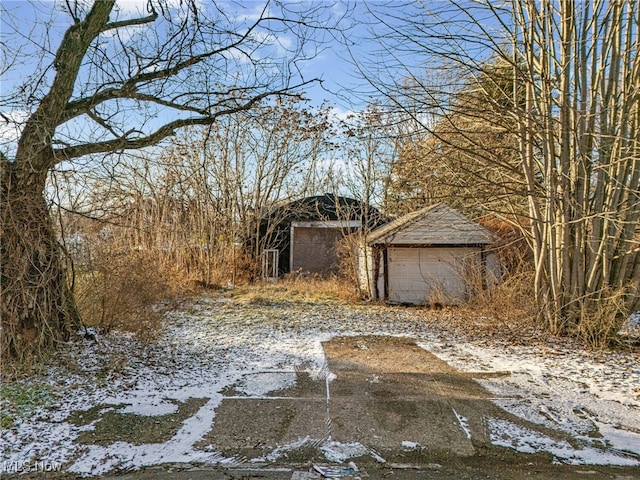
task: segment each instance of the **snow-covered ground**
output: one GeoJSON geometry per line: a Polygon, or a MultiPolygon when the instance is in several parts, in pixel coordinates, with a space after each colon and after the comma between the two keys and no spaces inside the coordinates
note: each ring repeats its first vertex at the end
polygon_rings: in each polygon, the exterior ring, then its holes
{"type": "MultiPolygon", "coordinates": [[[[471,372],[510,372],[510,375],[489,377],[478,381],[493,394],[495,403],[504,409],[534,423],[566,432],[576,441],[560,442],[501,419],[488,419],[492,443],[525,452],[548,451],[561,463],[640,465],[640,354],[629,352],[592,353],[562,344],[519,346],[482,339],[463,338],[427,319],[422,310],[373,306],[347,306],[309,303],[239,304],[224,298],[201,298],[166,316],[167,327],[160,339],[145,346],[125,335],[109,335],[70,348],[41,378],[29,378],[29,384],[46,384],[54,403],[19,416],[5,399],[3,408],[17,417],[12,427],[2,431],[0,446],[4,471],[50,465],[86,475],[102,474],[116,468],[131,469],[166,463],[233,463],[215,451],[195,446],[211,428],[224,389],[234,384],[250,397],[291,386],[296,369],[326,376],[326,365],[321,342],[338,335],[398,335],[414,337],[425,348],[458,369],[471,372]],[[121,440],[108,445],[84,445],[76,441],[83,430],[94,429],[99,417],[84,426],[71,423],[69,414],[102,406],[101,414],[109,410],[152,416],[177,412],[179,403],[190,398],[207,399],[195,414],[185,420],[172,438],[164,443],[136,444],[121,440]],[[254,372],[275,372],[271,375],[246,375],[254,372]]],[[[333,442],[325,447],[331,458],[348,459],[350,450],[361,456],[363,449],[358,445],[337,445],[333,442]]],[[[409,437],[401,446],[411,444],[409,437]]]]}

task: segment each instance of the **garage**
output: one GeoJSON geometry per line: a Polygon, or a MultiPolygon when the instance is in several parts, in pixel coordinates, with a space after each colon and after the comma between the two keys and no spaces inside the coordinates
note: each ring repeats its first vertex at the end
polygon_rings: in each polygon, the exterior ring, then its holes
{"type": "Polygon", "coordinates": [[[400,248],[396,247],[388,249],[388,275],[395,280],[389,283],[388,301],[394,303],[429,304],[456,304],[465,300],[465,283],[461,274],[464,268],[471,262],[478,265],[481,259],[475,248],[400,248]]]}
{"type": "Polygon", "coordinates": [[[338,258],[336,251],[337,243],[348,235],[366,228],[374,228],[386,222],[385,218],[374,208],[354,199],[328,193],[320,196],[306,197],[298,200],[288,201],[277,205],[260,218],[259,228],[256,237],[250,236],[247,242],[248,249],[256,253],[262,264],[262,279],[269,281],[275,281],[283,275],[293,272],[308,273],[323,275],[335,272],[337,268],[338,258]]]}
{"type": "Polygon", "coordinates": [[[497,262],[489,247],[493,241],[492,233],[445,204],[436,204],[404,216],[370,233],[360,253],[358,265],[361,288],[373,299],[380,299],[391,303],[425,305],[453,305],[463,303],[468,297],[468,279],[477,279],[479,274],[484,285],[494,283],[498,274],[497,262]]]}

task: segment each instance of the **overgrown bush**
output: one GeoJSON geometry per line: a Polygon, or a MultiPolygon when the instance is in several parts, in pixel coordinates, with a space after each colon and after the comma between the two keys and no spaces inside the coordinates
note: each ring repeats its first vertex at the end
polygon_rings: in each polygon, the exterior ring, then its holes
{"type": "Polygon", "coordinates": [[[359,234],[353,234],[345,237],[337,244],[336,251],[338,258],[338,274],[345,283],[350,286],[349,290],[354,297],[361,299],[368,296],[368,293],[362,289],[359,269],[362,267],[358,264],[361,260],[359,256],[363,243],[363,236],[359,234]]]}
{"type": "Polygon", "coordinates": [[[144,339],[151,339],[157,334],[166,302],[172,295],[174,289],[167,271],[161,268],[160,262],[149,252],[130,250],[111,250],[107,248],[101,248],[93,256],[90,262],[77,270],[75,284],[76,298],[80,315],[84,325],[98,328],[104,331],[110,331],[115,329],[133,333],[144,339]]]}
{"type": "Polygon", "coordinates": [[[537,321],[539,317],[536,305],[533,278],[534,274],[533,267],[526,262],[521,262],[515,271],[505,271],[499,282],[488,286],[486,280],[479,268],[466,268],[464,277],[469,300],[461,309],[470,320],[475,323],[475,327],[489,331],[493,330],[503,335],[514,339],[537,330],[541,335],[544,330],[546,335],[568,335],[582,342],[586,347],[594,350],[612,347],[619,343],[619,331],[629,315],[625,311],[624,293],[620,291],[611,291],[596,302],[586,297],[576,304],[573,310],[573,320],[568,319],[556,332],[550,332],[537,321]]]}
{"type": "Polygon", "coordinates": [[[532,287],[534,271],[529,257],[519,241],[511,241],[499,244],[487,254],[495,263],[494,268],[488,268],[486,264],[476,261],[465,262],[461,269],[467,295],[467,302],[460,306],[460,313],[474,323],[476,328],[513,338],[517,338],[530,333],[535,329],[536,310],[535,305],[535,293],[532,287]]]}
{"type": "Polygon", "coordinates": [[[596,349],[601,349],[610,347],[614,345],[618,342],[618,333],[628,316],[625,306],[624,291],[620,290],[610,290],[607,295],[602,295],[595,306],[593,301],[587,298],[583,299],[580,303],[579,308],[582,311],[578,313],[579,322],[571,328],[573,329],[569,333],[574,335],[585,343],[589,348],[596,349]]]}

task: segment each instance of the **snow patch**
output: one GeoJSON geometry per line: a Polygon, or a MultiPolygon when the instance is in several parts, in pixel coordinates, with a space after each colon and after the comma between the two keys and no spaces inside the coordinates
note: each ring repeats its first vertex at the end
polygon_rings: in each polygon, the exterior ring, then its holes
{"type": "Polygon", "coordinates": [[[293,387],[296,382],[296,376],[295,372],[258,372],[245,375],[242,378],[235,386],[236,390],[249,396],[256,396],[261,397],[273,391],[282,390],[293,387]]]}
{"type": "MultiPolygon", "coordinates": [[[[216,453],[213,445],[206,452],[193,447],[211,430],[223,391],[232,386],[245,395],[256,397],[295,385],[295,371],[306,371],[315,379],[326,379],[327,388],[336,375],[329,373],[321,343],[339,335],[371,335],[408,336],[452,366],[466,372],[512,372],[506,376],[483,376],[478,381],[490,392],[496,405],[528,422],[560,431],[567,438],[575,438],[579,447],[500,419],[491,421],[491,441],[498,445],[529,452],[547,451],[566,462],[624,465],[638,465],[640,452],[640,362],[637,352],[612,352],[596,354],[564,346],[514,346],[460,338],[423,319],[418,310],[309,304],[259,308],[204,298],[166,316],[166,328],[159,340],[143,346],[131,336],[115,332],[101,337],[99,342],[88,341],[72,346],[59,363],[52,364],[44,377],[30,380],[45,382],[65,395],[49,411],[40,411],[2,431],[0,439],[1,461],[29,462],[39,459],[65,464],[71,472],[87,475],[106,473],[116,468],[133,469],[170,462],[228,463],[235,461],[216,453]],[[68,418],[71,412],[105,406],[120,407],[119,412],[152,415],[175,413],[180,403],[191,398],[208,399],[206,404],[182,424],[174,436],[163,444],[134,445],[121,440],[105,446],[88,446],[77,443],[78,434],[95,426],[96,422],[76,427],[68,418]],[[122,367],[115,374],[112,360],[122,359],[122,367]]],[[[328,461],[340,461],[366,454],[384,463],[384,459],[361,443],[324,442],[303,437],[299,442],[276,449],[262,461],[269,461],[307,443],[322,449],[328,461]]],[[[469,437],[467,419],[454,411],[461,427],[469,437]]],[[[640,314],[633,315],[631,321],[640,324],[640,314]]],[[[410,448],[407,440],[402,447],[410,448]]]]}
{"type": "Polygon", "coordinates": [[[452,410],[461,428],[464,432],[466,436],[469,440],[472,438],[470,429],[469,428],[468,419],[465,417],[459,414],[456,410],[452,408],[452,410]]]}
{"type": "Polygon", "coordinates": [[[406,449],[410,450],[414,450],[420,448],[420,444],[417,443],[412,441],[406,441],[406,440],[401,442],[401,446],[406,449]]]}
{"type": "Polygon", "coordinates": [[[327,460],[332,462],[341,463],[351,458],[368,455],[370,450],[359,442],[343,443],[333,441],[329,441],[321,446],[320,448],[327,460]]]}
{"type": "Polygon", "coordinates": [[[185,463],[192,462],[219,463],[225,459],[219,453],[210,453],[195,449],[193,445],[198,441],[202,439],[212,426],[214,415],[214,410],[218,405],[222,397],[212,398],[192,416],[185,421],[182,426],[170,440],[161,444],[152,444],[134,445],[127,442],[116,442],[108,446],[90,445],[87,451],[69,467],[69,471],[73,473],[97,475],[104,474],[115,468],[136,470],[142,467],[166,463],[185,463]]]}
{"type": "Polygon", "coordinates": [[[588,464],[601,465],[635,466],[640,465],[640,461],[618,453],[593,447],[574,447],[566,441],[553,439],[543,434],[512,423],[503,419],[489,418],[488,423],[490,440],[495,445],[516,450],[522,453],[548,452],[566,463],[578,465],[588,464]]]}

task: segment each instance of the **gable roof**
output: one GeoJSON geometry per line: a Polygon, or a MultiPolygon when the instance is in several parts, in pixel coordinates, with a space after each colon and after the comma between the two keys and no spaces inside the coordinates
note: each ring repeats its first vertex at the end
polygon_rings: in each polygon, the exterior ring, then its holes
{"type": "Polygon", "coordinates": [[[438,203],[410,213],[399,218],[371,232],[367,239],[367,245],[455,245],[488,244],[493,243],[493,236],[491,232],[447,205],[442,203],[438,203]]]}

